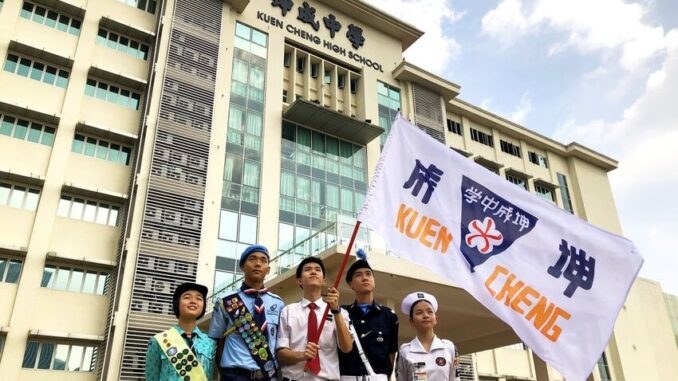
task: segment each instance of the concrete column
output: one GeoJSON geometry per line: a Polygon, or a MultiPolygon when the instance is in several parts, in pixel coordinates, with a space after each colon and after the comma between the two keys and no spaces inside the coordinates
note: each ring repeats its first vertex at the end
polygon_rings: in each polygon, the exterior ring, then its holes
{"type": "Polygon", "coordinates": [[[532,351],[532,355],[535,371],[535,376],[537,381],[550,381],[548,369],[548,365],[533,352],[532,351]]]}

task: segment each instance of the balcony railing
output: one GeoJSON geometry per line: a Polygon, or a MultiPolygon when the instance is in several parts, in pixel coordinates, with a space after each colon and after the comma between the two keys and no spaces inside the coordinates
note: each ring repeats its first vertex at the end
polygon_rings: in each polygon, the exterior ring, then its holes
{"type": "MultiPolygon", "coordinates": [[[[290,270],[295,270],[297,265],[305,258],[311,256],[316,256],[331,247],[338,245],[348,245],[356,222],[349,221],[341,221],[332,223],[324,228],[314,233],[305,239],[274,257],[269,262],[271,270],[264,281],[268,281],[290,270]]],[[[207,313],[213,309],[215,301],[232,291],[238,289],[244,278],[241,274],[231,283],[215,291],[213,295],[209,296],[207,300],[207,313]]],[[[368,251],[374,248],[370,244],[370,237],[375,238],[372,232],[365,228],[360,228],[353,248],[362,248],[368,251]]],[[[382,245],[377,244],[377,248],[382,248],[382,245]]],[[[374,239],[376,242],[381,240],[374,239]]]]}

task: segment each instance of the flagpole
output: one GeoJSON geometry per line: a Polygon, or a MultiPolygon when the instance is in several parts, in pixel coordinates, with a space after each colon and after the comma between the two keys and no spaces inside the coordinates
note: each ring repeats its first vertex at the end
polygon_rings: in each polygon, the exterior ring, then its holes
{"type": "MultiPolygon", "coordinates": [[[[349,243],[345,253],[338,273],[333,286],[335,289],[338,287],[349,258],[351,250],[354,244],[357,233],[361,224],[361,221],[356,221],[349,243]]],[[[313,338],[308,338],[310,342],[317,344],[319,340],[321,333],[327,318],[330,308],[329,304],[326,304],[325,310],[322,316],[320,324],[317,331],[317,336],[313,338]]],[[[310,358],[306,363],[305,370],[308,370],[310,365],[310,358]]]]}

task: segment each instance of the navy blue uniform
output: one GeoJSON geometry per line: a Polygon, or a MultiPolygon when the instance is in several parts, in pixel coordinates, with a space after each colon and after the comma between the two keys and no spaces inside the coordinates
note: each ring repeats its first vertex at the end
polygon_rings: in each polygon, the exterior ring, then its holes
{"type": "MultiPolygon", "coordinates": [[[[363,349],[375,373],[390,376],[393,370],[393,366],[390,356],[398,351],[398,318],[394,311],[387,307],[373,303],[366,315],[357,304],[341,306],[349,312],[351,323],[354,327],[359,338],[363,349]]],[[[341,376],[361,376],[369,374],[365,368],[354,342],[352,351],[346,355],[339,350],[340,372],[341,376]]]]}

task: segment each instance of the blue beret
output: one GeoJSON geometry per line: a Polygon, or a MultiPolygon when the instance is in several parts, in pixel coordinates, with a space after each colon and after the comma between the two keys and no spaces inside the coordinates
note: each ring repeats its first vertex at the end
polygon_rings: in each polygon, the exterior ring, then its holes
{"type": "Polygon", "coordinates": [[[242,252],[240,259],[240,263],[241,267],[243,262],[244,263],[249,255],[255,252],[260,252],[264,254],[270,259],[269,253],[267,248],[262,245],[256,244],[248,247],[242,252]]]}

